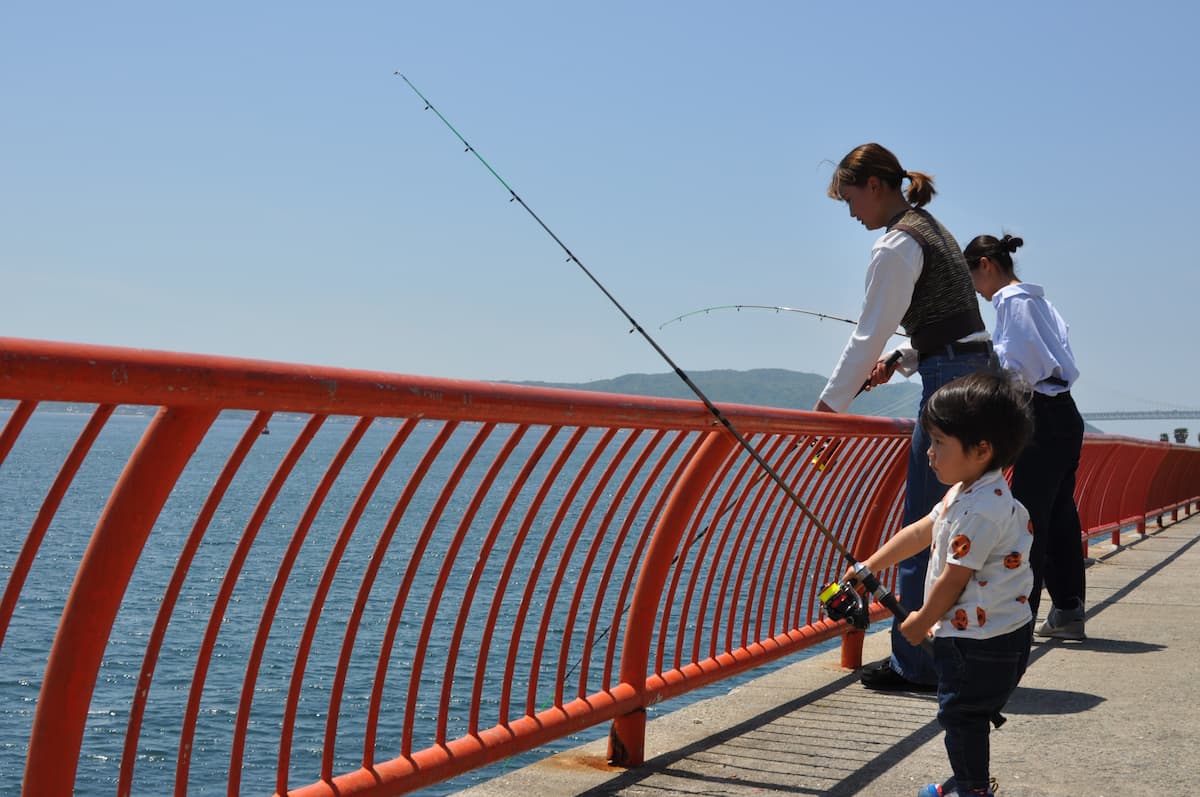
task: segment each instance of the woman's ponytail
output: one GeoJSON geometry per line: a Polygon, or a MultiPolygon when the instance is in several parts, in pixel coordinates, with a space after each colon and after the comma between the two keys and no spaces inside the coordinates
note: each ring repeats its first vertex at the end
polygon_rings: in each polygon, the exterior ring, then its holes
{"type": "Polygon", "coordinates": [[[903,173],[910,179],[910,186],[906,194],[908,202],[918,208],[928,204],[936,193],[932,176],[922,172],[911,171],[903,173]]]}

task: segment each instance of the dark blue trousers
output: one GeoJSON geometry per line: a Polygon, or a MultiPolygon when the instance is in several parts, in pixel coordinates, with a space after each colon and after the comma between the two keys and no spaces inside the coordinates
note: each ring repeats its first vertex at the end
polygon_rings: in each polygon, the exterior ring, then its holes
{"type": "Polygon", "coordinates": [[[1035,619],[1037,618],[1043,582],[1054,604],[1067,610],[1085,598],[1085,571],[1081,540],[1081,525],[1074,499],[1075,484],[1084,433],[1084,422],[1069,392],[1052,397],[1034,392],[1031,403],[1034,420],[1034,436],[1013,466],[1012,493],[1029,511],[1035,533],[1029,561],[1035,579],[1029,602],[1035,619]]]}
{"type": "MultiPolygon", "coordinates": [[[[927,454],[930,439],[918,423],[913,433],[908,465],[904,511],[902,524],[906,526],[926,516],[945,494],[947,487],[939,482],[929,466],[927,454]]],[[[922,383],[921,408],[936,389],[958,377],[977,371],[995,367],[994,355],[979,353],[960,355],[947,353],[924,357],[919,366],[922,383]]],[[[931,659],[922,649],[909,644],[899,632],[899,621],[894,621],[892,629],[892,668],[910,681],[933,685],[937,680],[931,659]]],[[[897,564],[897,598],[906,609],[913,611],[921,607],[924,597],[924,583],[930,552],[926,550],[897,564]]]]}
{"type": "Polygon", "coordinates": [[[1000,712],[1015,689],[1027,666],[1032,638],[1032,621],[1016,631],[988,639],[941,637],[934,639],[934,657],[938,674],[938,720],[945,732],[945,746],[959,793],[988,788],[990,751],[990,724],[1001,725],[1004,720],[1000,712]]]}

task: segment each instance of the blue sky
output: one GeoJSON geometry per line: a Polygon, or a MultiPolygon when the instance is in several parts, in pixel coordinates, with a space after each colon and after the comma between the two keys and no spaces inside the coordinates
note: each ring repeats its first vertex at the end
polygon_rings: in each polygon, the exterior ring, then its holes
{"type": "MultiPolygon", "coordinates": [[[[1191,407],[1200,404],[1195,318],[1200,282],[1191,255],[1199,173],[1194,32],[1200,20],[1195,4],[925,3],[908,15],[885,3],[559,3],[517,1],[502,3],[10,3],[0,19],[0,264],[7,295],[3,335],[240,356],[460,378],[580,381],[668,369],[616,311],[392,72],[401,70],[418,86],[685,370],[774,367],[828,374],[850,327],[791,314],[716,313],[659,329],[661,322],[702,306],[739,303],[787,305],[854,317],[873,234],[824,195],[832,165],[858,143],[876,140],[896,152],[905,168],[933,173],[940,193],[929,207],[963,243],[981,232],[1021,234],[1018,273],[1045,288],[1069,322],[1083,375],[1074,392],[1083,410],[1191,407]]],[[[1108,424],[1116,434],[1158,434],[1167,424],[1108,424]]]]}

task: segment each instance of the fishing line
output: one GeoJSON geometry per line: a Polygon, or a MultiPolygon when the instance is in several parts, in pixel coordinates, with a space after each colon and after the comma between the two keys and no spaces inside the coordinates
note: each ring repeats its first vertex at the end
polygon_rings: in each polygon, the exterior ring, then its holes
{"type": "Polygon", "coordinates": [[[902,621],[909,614],[864,565],[855,560],[851,553],[807,506],[800,497],[782,477],[732,424],[707,396],[569,248],[443,115],[406,76],[396,70],[395,75],[400,77],[424,103],[426,110],[431,110],[463,145],[496,179],[510,193],[510,201],[519,204],[567,256],[567,262],[575,264],[608,299],[632,326],[631,330],[639,333],[688,387],[741,447],[827,540],[853,567],[860,582],[886,607],[902,621]]]}
{"type": "MultiPolygon", "coordinates": [[[[710,520],[706,527],[689,539],[683,547],[672,559],[671,565],[675,564],[684,552],[714,529],[721,518],[737,505],[734,501],[723,505],[710,520]]],[[[593,648],[611,632],[613,624],[611,621],[606,627],[591,640],[589,647],[593,648]]],[[[758,484],[766,474],[760,471],[750,480],[745,489],[748,490],[758,484]]],[[[583,659],[582,654],[569,669],[564,676],[564,681],[570,677],[582,663],[583,659]]],[[[794,442],[783,451],[788,454],[800,446],[800,442],[794,442]]],[[[629,608],[629,604],[624,604],[616,615],[619,620],[629,608]]],[[[817,437],[810,437],[804,445],[805,449],[816,444],[817,437]]],[[[817,464],[817,460],[813,459],[813,464],[817,464]]]]}

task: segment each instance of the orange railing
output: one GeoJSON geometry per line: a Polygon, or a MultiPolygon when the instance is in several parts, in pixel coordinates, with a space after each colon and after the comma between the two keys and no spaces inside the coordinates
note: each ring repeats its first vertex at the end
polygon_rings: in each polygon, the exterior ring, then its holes
{"type": "MultiPolygon", "coordinates": [[[[1,777],[33,794],[226,791],[309,795],[401,794],[613,719],[613,756],[628,765],[640,762],[645,707],[845,633],[822,616],[814,594],[844,568],[835,551],[698,403],[0,338],[0,399],[7,401],[0,441],[0,566],[8,575],[0,602],[1,777]]],[[[864,556],[898,525],[910,422],[726,405],[727,416],[855,555],[864,556]]],[[[1079,480],[1080,508],[1089,529],[1191,507],[1200,488],[1200,452],[1167,444],[1089,437],[1079,480]]]]}

